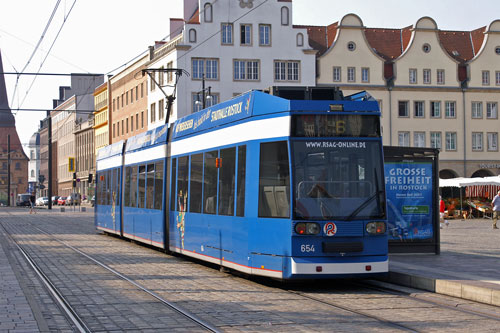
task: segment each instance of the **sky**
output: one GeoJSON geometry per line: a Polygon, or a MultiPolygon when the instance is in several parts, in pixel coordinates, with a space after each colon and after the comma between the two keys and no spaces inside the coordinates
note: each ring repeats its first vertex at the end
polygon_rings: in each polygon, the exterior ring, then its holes
{"type": "MultiPolygon", "coordinates": [[[[169,18],[182,18],[182,0],[0,0],[0,47],[5,72],[19,72],[24,68],[24,72],[59,73],[117,73],[112,71],[140,54],[156,41],[166,38],[169,33],[169,18]],[[57,4],[59,4],[47,29],[45,28],[57,4]],[[29,63],[29,59],[40,40],[40,45],[29,63]]],[[[351,0],[347,1],[325,0],[293,0],[293,24],[308,25],[326,25],[339,21],[348,13],[356,13],[367,27],[401,28],[414,24],[420,17],[431,16],[440,29],[469,31],[488,25],[493,21],[500,18],[500,1],[496,0],[376,0],[351,0]]],[[[58,86],[69,85],[69,78],[60,76],[38,76],[33,82],[34,76],[21,76],[16,86],[16,75],[6,75],[7,92],[11,108],[52,109],[52,99],[58,99],[58,86]]],[[[25,144],[38,129],[40,120],[45,119],[45,112],[20,111],[15,113],[16,125],[21,142],[25,144]]]]}

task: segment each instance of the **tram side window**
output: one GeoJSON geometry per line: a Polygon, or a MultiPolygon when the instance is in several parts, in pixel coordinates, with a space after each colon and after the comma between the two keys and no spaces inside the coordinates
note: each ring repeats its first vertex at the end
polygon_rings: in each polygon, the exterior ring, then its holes
{"type": "Polygon", "coordinates": [[[202,191],[203,169],[203,154],[196,154],[191,156],[190,187],[190,201],[189,211],[195,213],[201,213],[202,205],[202,191]]]}
{"type": "Polygon", "coordinates": [[[234,216],[234,204],[235,182],[235,164],[236,148],[229,148],[220,150],[221,164],[219,174],[219,203],[218,208],[219,215],[223,215],[234,216]]]}
{"type": "Polygon", "coordinates": [[[275,217],[288,218],[290,215],[290,198],[289,196],[290,188],[289,165],[287,141],[279,141],[281,142],[261,143],[260,148],[259,189],[259,217],[275,217]]]}
{"type": "Polygon", "coordinates": [[[131,176],[131,167],[126,167],[125,172],[124,191],[124,205],[128,207],[130,207],[130,196],[131,176]]]}
{"type": "Polygon", "coordinates": [[[96,201],[97,205],[102,205],[102,181],[100,181],[100,178],[102,174],[100,171],[96,176],[96,201]]]}
{"type": "Polygon", "coordinates": [[[117,206],[120,202],[120,176],[121,178],[120,169],[118,168],[114,170],[116,171],[116,177],[114,177],[115,182],[114,183],[114,195],[115,193],[114,201],[117,206]]]}
{"type": "Polygon", "coordinates": [[[217,176],[216,159],[218,155],[218,151],[213,151],[205,153],[204,170],[204,186],[203,193],[204,207],[203,211],[207,214],[216,214],[217,194],[217,176]]]}
{"type": "Polygon", "coordinates": [[[246,146],[238,146],[238,159],[237,182],[237,190],[236,215],[242,217],[245,213],[245,188],[246,166],[246,146]]]}
{"type": "Polygon", "coordinates": [[[154,168],[154,164],[149,164],[147,165],[146,184],[146,208],[149,209],[153,209],[154,207],[154,175],[155,171],[154,168]]]}
{"type": "Polygon", "coordinates": [[[106,200],[105,204],[107,205],[111,205],[111,193],[112,187],[111,189],[112,171],[110,170],[108,170],[106,176],[106,200]]]}
{"type": "Polygon", "coordinates": [[[173,159],[172,160],[172,165],[171,190],[171,204],[170,209],[171,211],[175,211],[176,205],[176,187],[177,171],[176,173],[177,167],[177,159],[175,158],[173,159]]]}
{"type": "Polygon", "coordinates": [[[138,208],[144,208],[145,204],[145,185],[146,177],[146,166],[144,165],[140,165],[139,167],[138,188],[138,208]]]}
{"type": "Polygon", "coordinates": [[[154,202],[154,209],[160,210],[162,209],[163,189],[163,168],[164,162],[162,161],[160,162],[156,162],[155,167],[155,182],[154,197],[155,195],[154,202]]]}
{"type": "Polygon", "coordinates": [[[183,212],[187,211],[188,186],[189,175],[188,170],[189,172],[189,156],[184,156],[179,158],[178,157],[179,163],[178,167],[177,190],[177,210],[183,212]]]}
{"type": "Polygon", "coordinates": [[[138,169],[136,165],[131,168],[131,177],[130,196],[129,207],[137,207],[137,173],[138,169]]]}
{"type": "Polygon", "coordinates": [[[111,205],[116,204],[117,192],[116,194],[117,176],[118,171],[117,169],[113,169],[112,171],[111,169],[111,175],[110,194],[110,200],[109,204],[111,205]]]}

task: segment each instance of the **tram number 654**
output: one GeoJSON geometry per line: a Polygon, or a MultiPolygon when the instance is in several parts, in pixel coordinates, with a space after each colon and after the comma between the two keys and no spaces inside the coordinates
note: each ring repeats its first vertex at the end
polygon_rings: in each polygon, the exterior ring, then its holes
{"type": "Polygon", "coordinates": [[[315,252],[315,248],[314,245],[312,245],[306,244],[308,245],[302,244],[301,247],[301,252],[315,252]]]}

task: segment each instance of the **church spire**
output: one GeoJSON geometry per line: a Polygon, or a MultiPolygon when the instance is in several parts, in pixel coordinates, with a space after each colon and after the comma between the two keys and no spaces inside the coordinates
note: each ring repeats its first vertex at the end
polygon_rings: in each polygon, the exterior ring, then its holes
{"type": "MultiPolygon", "coordinates": [[[[0,127],[15,127],[15,121],[14,117],[11,112],[8,102],[6,87],[5,81],[4,74],[0,74],[0,127]]],[[[1,54],[0,50],[0,73],[4,73],[1,54]]]]}

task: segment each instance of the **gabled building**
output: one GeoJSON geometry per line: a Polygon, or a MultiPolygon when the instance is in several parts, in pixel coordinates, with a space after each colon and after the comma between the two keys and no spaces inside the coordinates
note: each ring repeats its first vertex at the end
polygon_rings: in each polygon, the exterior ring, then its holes
{"type": "MultiPolygon", "coordinates": [[[[28,185],[28,158],[25,154],[17,133],[15,123],[15,119],[11,112],[8,102],[5,80],[3,74],[0,74],[0,205],[16,205],[17,194],[25,193],[29,190],[28,185]]],[[[3,67],[2,58],[0,52],[0,72],[3,73],[3,67]]]]}
{"type": "MultiPolygon", "coordinates": [[[[170,37],[168,41],[156,44],[151,50],[147,69],[176,68],[184,70],[177,84],[176,98],[171,113],[170,121],[197,111],[252,89],[263,89],[273,86],[315,86],[315,55],[317,51],[310,46],[306,29],[292,24],[292,0],[253,0],[243,1],[221,0],[217,1],[197,0],[184,0],[184,18],[170,20],[170,37]]],[[[149,79],[148,99],[148,129],[165,123],[167,101],[164,93],[149,79]]],[[[155,77],[167,95],[172,95],[176,78],[175,73],[157,73],[155,77]]]]}
{"type": "Polygon", "coordinates": [[[365,89],[378,100],[381,107],[384,145],[440,148],[440,176],[446,178],[461,176],[467,177],[496,175],[500,173],[500,155],[498,151],[498,133],[500,129],[500,121],[498,117],[498,104],[500,100],[500,21],[494,21],[489,26],[470,31],[441,31],[431,17],[423,17],[411,26],[399,29],[367,28],[359,17],[348,13],[341,21],[326,27],[307,27],[310,39],[316,42],[319,54],[317,85],[339,85],[346,95],[365,89]]]}

